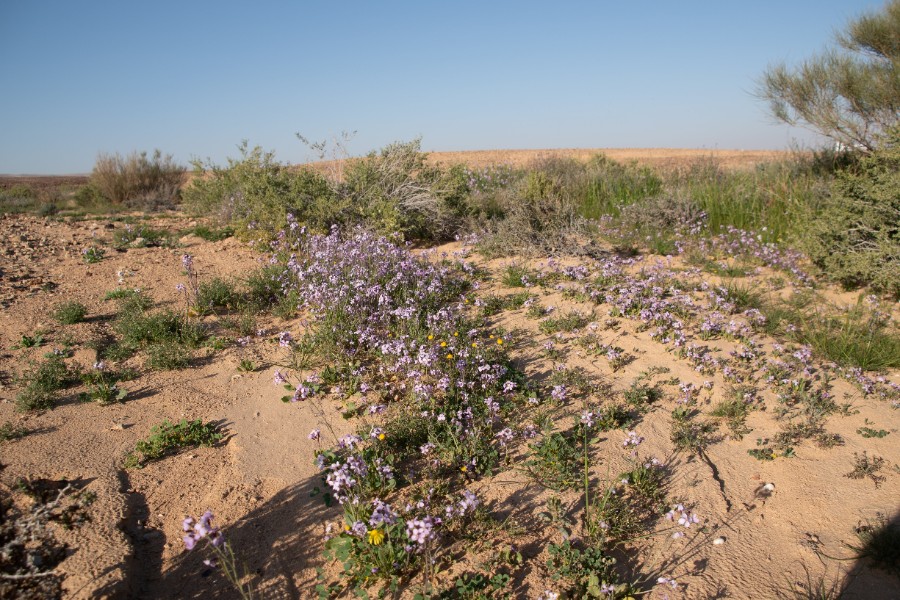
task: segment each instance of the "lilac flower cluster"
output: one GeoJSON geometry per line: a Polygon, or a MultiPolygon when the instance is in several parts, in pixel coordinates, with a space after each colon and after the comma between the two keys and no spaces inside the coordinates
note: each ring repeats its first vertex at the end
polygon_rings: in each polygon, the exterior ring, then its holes
{"type": "Polygon", "coordinates": [[[217,527],[212,526],[213,513],[207,510],[200,518],[196,520],[192,517],[185,517],[182,523],[183,531],[187,533],[183,537],[183,541],[187,550],[192,550],[200,540],[205,538],[209,539],[213,546],[218,547],[225,543],[224,537],[217,527]]]}
{"type": "MultiPolygon", "coordinates": [[[[699,517],[694,513],[688,510],[681,504],[676,504],[670,511],[666,513],[665,518],[670,521],[687,529],[691,528],[692,525],[701,523],[699,517]]],[[[683,531],[677,531],[671,536],[675,539],[681,538],[685,535],[683,531]]]]}

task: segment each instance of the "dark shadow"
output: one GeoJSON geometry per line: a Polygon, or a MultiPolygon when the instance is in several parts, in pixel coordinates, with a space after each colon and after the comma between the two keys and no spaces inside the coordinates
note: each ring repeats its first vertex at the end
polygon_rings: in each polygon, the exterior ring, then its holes
{"type": "Polygon", "coordinates": [[[880,599],[889,600],[900,600],[900,509],[891,518],[875,519],[860,523],[856,528],[857,537],[849,544],[848,549],[856,559],[844,580],[839,583],[839,598],[846,600],[880,599]]]}
{"type": "Polygon", "coordinates": [[[162,564],[162,555],[166,540],[161,531],[143,527],[150,515],[150,511],[145,495],[132,489],[127,471],[121,470],[117,473],[120,484],[120,492],[125,496],[125,512],[118,526],[129,539],[133,552],[124,558],[121,566],[124,575],[122,579],[113,581],[97,590],[93,597],[102,598],[135,598],[148,597],[151,582],[158,579],[162,564]]]}
{"type": "MultiPolygon", "coordinates": [[[[299,569],[320,563],[320,547],[300,535],[305,531],[324,531],[319,525],[339,517],[341,510],[339,506],[326,507],[316,489],[322,487],[318,476],[282,489],[267,502],[250,512],[233,524],[222,524],[225,537],[249,572],[254,573],[253,582],[257,590],[264,588],[263,598],[316,598],[314,577],[297,583],[295,576],[299,569]]],[[[241,598],[218,571],[212,571],[203,564],[203,560],[209,557],[209,551],[201,544],[193,552],[183,552],[165,572],[143,573],[145,584],[138,598],[241,598]]],[[[172,543],[181,544],[181,540],[168,540],[172,543]]],[[[97,597],[105,597],[101,590],[97,597]]]]}
{"type": "Polygon", "coordinates": [[[100,314],[87,317],[82,320],[83,323],[95,324],[112,322],[117,315],[111,313],[109,314],[100,314]]]}

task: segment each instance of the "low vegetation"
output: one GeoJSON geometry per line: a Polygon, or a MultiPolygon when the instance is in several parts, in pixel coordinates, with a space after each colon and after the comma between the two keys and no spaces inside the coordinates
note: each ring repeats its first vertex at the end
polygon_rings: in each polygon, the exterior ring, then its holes
{"type": "MultiPolygon", "coordinates": [[[[862,159],[826,165],[825,158],[805,156],[745,172],[728,172],[709,162],[667,173],[598,157],[587,162],[547,159],[522,169],[431,166],[415,141],[347,161],[338,180],[312,168],[291,168],[255,147],[223,167],[202,163],[180,195],[185,210],[210,216],[209,224],[161,228],[127,217],[81,253],[88,264],[155,248],[172,260],[178,283],[167,299],[121,285],[105,294],[96,318],[77,300],[52,305],[53,329],[24,333],[13,349],[29,366],[18,376],[16,406],[26,418],[80,399],[79,409],[115,411],[139,398],[132,380],[154,371],[188,369],[228,352],[233,380],[255,381],[270,366],[284,403],[310,406],[319,423],[308,435],[322,480],[310,497],[341,514],[321,524],[327,533],[317,586],[321,598],[389,590],[425,598],[513,598],[516,577],[528,568],[548,583],[542,596],[625,598],[660,590],[681,590],[672,561],[652,572],[635,550],[643,543],[672,558],[716,532],[703,496],[686,497],[679,465],[708,467],[716,486],[726,494],[713,452],[724,444],[740,448],[733,455],[753,466],[828,451],[846,454],[846,485],[881,487],[893,474],[883,456],[856,451],[859,442],[877,444],[893,432],[881,420],[860,422],[856,435],[837,435],[831,423],[852,414],[852,394],[834,395],[835,381],[862,398],[898,405],[900,388],[889,376],[900,364],[893,300],[897,297],[896,242],[887,210],[896,186],[891,142],[862,159]],[[216,244],[233,234],[268,253],[256,269],[228,275],[203,274],[180,246],[187,234],[216,244]],[[493,513],[480,485],[500,475],[521,477],[540,492],[534,536],[493,513]],[[73,358],[76,335],[101,321],[106,325],[85,345],[96,352],[96,362],[84,367],[73,358]],[[482,538],[510,543],[485,563],[465,558],[482,538]],[[842,307],[829,300],[828,280],[859,289],[858,302],[842,307]],[[333,425],[322,406],[332,406],[352,427],[326,441],[322,429],[333,425]],[[842,227],[872,233],[865,243],[838,235],[839,211],[852,211],[842,227]],[[444,255],[409,247],[456,239],[460,242],[444,255]],[[650,432],[671,457],[661,461],[646,450],[650,432]],[[662,362],[687,367],[679,371],[647,361],[650,346],[659,350],[662,362]],[[531,555],[513,546],[527,534],[536,549],[531,555]],[[880,253],[839,264],[856,251],[880,253]]],[[[216,421],[160,421],[122,460],[122,469],[141,469],[187,449],[224,443],[227,434],[216,421]]],[[[256,580],[207,514],[185,520],[183,542],[212,554],[223,576],[244,597],[254,596],[256,580]]],[[[3,444],[27,444],[35,433],[9,422],[0,429],[3,444]]],[[[867,555],[883,555],[881,537],[876,537],[867,555]]]]}

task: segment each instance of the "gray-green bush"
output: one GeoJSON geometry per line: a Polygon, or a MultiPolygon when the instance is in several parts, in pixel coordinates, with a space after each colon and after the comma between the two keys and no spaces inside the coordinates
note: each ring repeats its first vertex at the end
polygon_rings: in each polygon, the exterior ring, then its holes
{"type": "Polygon", "coordinates": [[[831,278],[850,288],[866,285],[900,298],[900,126],[891,131],[880,148],[861,160],[859,169],[842,172],[834,183],[831,194],[818,218],[810,224],[812,231],[805,248],[811,259],[831,278]]]}
{"type": "Polygon", "coordinates": [[[240,233],[255,228],[271,234],[286,226],[288,213],[298,221],[315,229],[325,229],[333,223],[341,221],[342,206],[328,181],[320,174],[308,168],[297,169],[277,161],[273,152],[266,152],[258,146],[250,149],[245,141],[239,147],[241,158],[229,160],[225,168],[208,161],[193,161],[194,174],[191,183],[182,192],[185,209],[193,214],[214,216],[224,224],[232,224],[240,233]]]}

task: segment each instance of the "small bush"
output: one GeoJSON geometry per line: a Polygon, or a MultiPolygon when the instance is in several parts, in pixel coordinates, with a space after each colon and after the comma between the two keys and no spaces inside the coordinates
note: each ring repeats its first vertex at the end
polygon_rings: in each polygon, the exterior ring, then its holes
{"type": "Polygon", "coordinates": [[[556,432],[547,436],[539,442],[531,446],[532,452],[532,458],[525,463],[533,478],[545,487],[558,491],[574,488],[579,484],[580,454],[578,450],[577,440],[571,435],[556,432]]]}
{"type": "Polygon", "coordinates": [[[811,224],[811,231],[807,239],[806,249],[811,259],[829,277],[848,288],[869,285],[877,290],[900,298],[900,184],[900,128],[895,128],[886,138],[883,146],[861,161],[859,172],[845,171],[839,175],[821,213],[811,224]]]}
{"type": "Polygon", "coordinates": [[[5,421],[0,428],[0,442],[10,441],[21,438],[28,434],[29,430],[26,428],[15,424],[10,421],[5,421]]]}
{"type": "Polygon", "coordinates": [[[712,440],[712,435],[716,429],[715,424],[707,422],[700,423],[685,419],[686,420],[673,419],[671,434],[670,438],[677,450],[682,450],[694,454],[700,453],[712,440]]]}
{"type": "Polygon", "coordinates": [[[104,258],[106,251],[102,248],[92,246],[82,249],[81,254],[85,263],[90,264],[95,264],[100,262],[104,258]]]}
{"type": "Polygon", "coordinates": [[[113,246],[118,249],[122,249],[128,247],[148,247],[165,246],[171,244],[171,235],[168,231],[155,229],[145,225],[136,226],[126,225],[124,229],[116,230],[113,234],[113,246]]]}
{"type": "Polygon", "coordinates": [[[63,325],[70,325],[83,321],[87,313],[87,308],[82,303],[75,301],[69,301],[58,306],[53,313],[53,318],[63,325]]]}
{"type": "Polygon", "coordinates": [[[147,359],[146,364],[148,368],[158,371],[173,370],[183,369],[190,366],[191,354],[189,350],[182,345],[177,343],[154,343],[146,347],[147,359]]]}
{"type": "Polygon", "coordinates": [[[194,175],[190,185],[183,190],[184,207],[192,214],[216,217],[220,222],[232,224],[237,231],[260,230],[268,236],[287,226],[287,215],[291,214],[298,222],[316,229],[327,229],[331,224],[343,222],[341,215],[343,208],[328,181],[321,174],[309,169],[296,169],[276,161],[273,152],[265,152],[259,147],[249,148],[245,141],[239,147],[241,158],[228,160],[227,167],[221,167],[209,162],[193,161],[194,175]]]}
{"type": "Polygon", "coordinates": [[[559,332],[570,332],[583,327],[589,323],[589,317],[575,311],[572,311],[564,315],[548,318],[541,322],[539,327],[542,332],[548,335],[559,332]]]}
{"type": "Polygon", "coordinates": [[[216,277],[207,281],[200,282],[196,300],[199,310],[203,312],[207,312],[219,308],[229,308],[234,306],[240,298],[235,288],[235,284],[222,278],[216,277]]]}
{"type": "Polygon", "coordinates": [[[420,139],[404,143],[396,142],[362,159],[351,161],[346,169],[342,195],[353,212],[352,217],[354,221],[363,223],[382,234],[399,233],[407,237],[434,240],[449,239],[458,229],[467,210],[464,200],[466,189],[460,172],[455,171],[445,174],[439,168],[425,165],[426,154],[420,151],[420,139]]]}
{"type": "Polygon", "coordinates": [[[126,204],[144,208],[171,207],[177,201],[185,170],[182,166],[175,163],[171,155],[164,156],[157,150],[148,159],[147,152],[133,153],[127,156],[103,154],[99,155],[91,175],[90,183],[100,194],[111,202],[118,205],[126,204]]]}
{"type": "Polygon", "coordinates": [[[26,387],[17,395],[16,402],[17,407],[20,411],[52,409],[56,402],[56,392],[68,386],[72,381],[73,374],[69,369],[60,355],[50,354],[41,362],[31,367],[21,378],[26,387]]]}
{"type": "Polygon", "coordinates": [[[220,229],[216,229],[203,225],[199,225],[188,231],[190,233],[210,242],[217,242],[228,238],[234,235],[234,229],[230,227],[225,227],[220,229]]]}
{"type": "Polygon", "coordinates": [[[551,160],[538,163],[513,185],[498,192],[495,198],[503,218],[471,223],[472,229],[482,229],[484,234],[479,244],[479,250],[488,256],[530,255],[563,251],[580,251],[585,243],[583,237],[589,227],[580,212],[580,197],[572,182],[577,179],[581,165],[576,161],[563,161],[551,160]]]}

